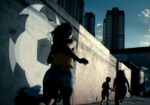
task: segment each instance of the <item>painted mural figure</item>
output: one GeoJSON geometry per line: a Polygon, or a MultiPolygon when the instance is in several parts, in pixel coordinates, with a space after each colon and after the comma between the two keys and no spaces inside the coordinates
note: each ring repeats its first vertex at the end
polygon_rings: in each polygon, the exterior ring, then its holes
{"type": "Polygon", "coordinates": [[[127,91],[127,86],[128,88],[129,93],[130,91],[129,84],[124,72],[125,71],[120,70],[118,71],[117,72],[115,80],[114,78],[114,82],[115,96],[115,105],[119,105],[119,101],[120,102],[122,103],[126,95],[127,91]]]}
{"type": "Polygon", "coordinates": [[[52,65],[51,66],[51,67],[46,73],[43,80],[43,95],[44,101],[46,105],[51,105],[54,101],[57,96],[56,95],[59,90],[63,101],[63,105],[70,105],[71,96],[73,92],[73,87],[75,79],[73,67],[73,62],[76,61],[83,64],[88,64],[88,60],[84,58],[80,58],[73,52],[74,48],[73,44],[74,42],[72,38],[71,39],[72,28],[70,24],[68,23],[64,23],[56,27],[52,33],[53,37],[53,44],[51,48],[51,51],[48,58],[47,62],[52,65]]]}
{"type": "Polygon", "coordinates": [[[111,78],[110,77],[106,77],[106,81],[102,84],[102,90],[101,94],[102,98],[100,104],[101,105],[102,105],[104,100],[105,100],[105,96],[107,99],[106,105],[107,104],[108,105],[109,103],[108,104],[109,98],[109,90],[110,90],[114,91],[112,90],[114,89],[110,88],[109,83],[111,82],[111,78]]]}

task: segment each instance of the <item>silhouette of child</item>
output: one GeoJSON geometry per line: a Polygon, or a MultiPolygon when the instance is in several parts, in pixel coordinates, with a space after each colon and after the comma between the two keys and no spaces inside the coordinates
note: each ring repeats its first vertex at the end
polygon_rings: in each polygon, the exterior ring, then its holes
{"type": "Polygon", "coordinates": [[[111,80],[111,78],[110,77],[106,77],[106,81],[102,84],[102,90],[101,95],[102,97],[100,105],[102,105],[102,104],[105,99],[106,96],[107,98],[107,105],[108,105],[109,97],[109,89],[113,91],[114,90],[110,88],[109,84],[111,80]]]}
{"type": "Polygon", "coordinates": [[[118,70],[116,76],[115,80],[114,78],[114,82],[115,96],[115,105],[119,105],[119,101],[122,102],[123,102],[124,99],[126,95],[127,91],[127,87],[128,87],[128,91],[130,92],[129,85],[128,81],[125,75],[124,71],[120,70],[118,70]]]}
{"type": "Polygon", "coordinates": [[[73,51],[75,46],[73,46],[74,41],[71,38],[72,29],[69,23],[63,23],[54,29],[53,33],[52,31],[53,37],[53,45],[52,45],[50,54],[49,54],[47,62],[52,65],[51,66],[51,67],[46,73],[43,80],[43,98],[46,105],[52,104],[57,96],[59,90],[63,101],[63,105],[70,105],[70,101],[73,90],[74,81],[75,79],[73,67],[73,61],[78,61],[79,63],[88,64],[88,60],[87,60],[84,58],[79,58],[73,51]]]}

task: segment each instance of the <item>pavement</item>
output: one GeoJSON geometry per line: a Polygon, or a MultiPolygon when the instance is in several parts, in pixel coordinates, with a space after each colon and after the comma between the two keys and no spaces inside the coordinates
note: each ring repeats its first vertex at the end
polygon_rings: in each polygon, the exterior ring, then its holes
{"type": "MultiPolygon", "coordinates": [[[[126,99],[125,99],[123,103],[120,103],[120,105],[150,105],[150,97],[141,97],[131,96],[130,98],[126,99]]],[[[98,102],[94,103],[84,104],[85,105],[100,105],[100,102],[98,102]]],[[[114,100],[110,100],[109,103],[109,105],[115,105],[114,100]]],[[[106,105],[106,102],[104,101],[103,105],[106,105]]]]}

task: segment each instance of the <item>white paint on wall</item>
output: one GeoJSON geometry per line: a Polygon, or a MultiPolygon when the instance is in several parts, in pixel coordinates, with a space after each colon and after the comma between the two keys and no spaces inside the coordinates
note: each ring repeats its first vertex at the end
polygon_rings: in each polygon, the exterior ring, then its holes
{"type": "Polygon", "coordinates": [[[50,65],[41,63],[37,60],[37,51],[38,40],[47,38],[50,42],[51,44],[52,42],[52,38],[51,33],[57,25],[61,23],[59,20],[59,19],[56,15],[55,17],[56,23],[53,21],[49,21],[45,14],[39,11],[43,8],[44,5],[38,4],[34,4],[24,9],[20,14],[21,15],[28,15],[25,25],[25,30],[19,36],[15,44],[10,37],[9,48],[9,55],[12,71],[14,71],[16,63],[18,63],[21,68],[25,71],[27,78],[28,81],[31,87],[37,84],[41,84],[42,86],[42,79],[44,75],[44,73],[49,69],[50,65]],[[40,71],[44,71],[44,72],[40,72],[40,71]]]}

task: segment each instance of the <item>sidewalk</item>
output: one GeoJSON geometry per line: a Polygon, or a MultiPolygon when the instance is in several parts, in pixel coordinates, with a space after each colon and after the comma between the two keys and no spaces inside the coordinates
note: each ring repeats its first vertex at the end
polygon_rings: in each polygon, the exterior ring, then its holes
{"type": "MultiPolygon", "coordinates": [[[[121,105],[150,105],[150,97],[141,97],[131,96],[131,97],[123,101],[125,102],[121,103],[119,104],[121,105]]],[[[92,103],[90,104],[83,104],[86,105],[100,105],[100,103],[92,103]]],[[[114,101],[112,100],[110,100],[109,105],[115,105],[114,101]]],[[[103,104],[104,105],[106,105],[105,101],[103,104]]]]}

